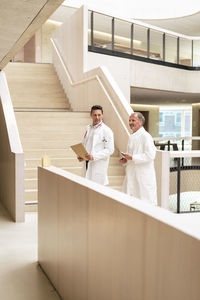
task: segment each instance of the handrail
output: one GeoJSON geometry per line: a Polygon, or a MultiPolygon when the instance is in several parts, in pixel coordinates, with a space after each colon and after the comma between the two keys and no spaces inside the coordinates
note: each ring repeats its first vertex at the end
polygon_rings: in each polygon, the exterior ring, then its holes
{"type": "Polygon", "coordinates": [[[17,222],[24,222],[24,155],[20,139],[17,125],[12,104],[5,74],[4,72],[0,72],[0,103],[1,125],[0,136],[1,140],[0,155],[0,178],[1,176],[0,184],[0,188],[1,192],[0,196],[0,200],[6,208],[10,214],[13,220],[17,222]]]}
{"type": "Polygon", "coordinates": [[[154,137],[153,140],[155,141],[159,141],[174,140],[200,140],[200,136],[195,136],[191,137],[154,137]]]}
{"type": "MultiPolygon", "coordinates": [[[[58,56],[66,75],[72,87],[78,86],[91,81],[93,80],[97,80],[101,86],[104,93],[110,103],[115,111],[123,127],[127,134],[128,136],[129,134],[129,132],[126,125],[124,124],[126,124],[119,113],[108,92],[99,75],[93,75],[78,81],[74,82],[73,83],[72,77],[69,70],[68,69],[57,46],[55,41],[51,38],[51,40],[53,47],[56,52],[57,56],[58,56]]],[[[132,111],[132,110],[128,104],[128,102],[126,106],[126,100],[124,99],[121,101],[122,105],[122,106],[127,114],[127,119],[128,121],[128,117],[132,111]],[[125,104],[125,108],[124,106],[125,104]]],[[[100,67],[92,70],[92,72],[98,72],[102,73],[102,75],[106,76],[106,71],[104,67],[100,67]]],[[[87,76],[91,71],[87,72],[83,75],[87,76]]],[[[114,92],[114,90],[110,81],[109,83],[113,90],[114,92]]],[[[120,96],[118,95],[119,98],[124,96],[121,93],[120,96]]]]}
{"type": "MultiPolygon", "coordinates": [[[[50,39],[54,49],[59,58],[63,68],[64,69],[66,74],[69,81],[72,86],[77,86],[90,81],[92,80],[96,80],[101,81],[102,85],[104,85],[103,84],[99,76],[97,75],[93,75],[81,80],[74,82],[73,83],[72,77],[64,61],[60,52],[59,51],[55,41],[54,42],[53,38],[50,39]]],[[[120,90],[118,89],[116,94],[116,88],[114,89],[111,81],[109,81],[109,85],[112,87],[113,93],[114,91],[116,95],[122,104],[122,106],[121,108],[125,110],[127,112],[127,116],[129,116],[132,112],[132,110],[120,90]]],[[[93,74],[95,71],[96,73],[100,72],[103,73],[107,78],[107,74],[108,70],[104,67],[99,67],[92,70],[93,74]]],[[[84,74],[86,77],[88,73],[89,75],[91,71],[89,71],[84,74]]]]}
{"type": "Polygon", "coordinates": [[[11,152],[16,153],[23,153],[22,145],[21,142],[15,117],[11,99],[9,91],[5,74],[2,70],[0,73],[0,96],[5,119],[7,127],[8,136],[9,138],[10,148],[11,152]]]}

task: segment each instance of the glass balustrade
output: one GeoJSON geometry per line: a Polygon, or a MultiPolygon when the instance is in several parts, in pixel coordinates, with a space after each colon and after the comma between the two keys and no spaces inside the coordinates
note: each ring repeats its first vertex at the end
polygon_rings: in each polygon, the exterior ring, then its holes
{"type": "Polygon", "coordinates": [[[193,66],[196,67],[200,67],[200,40],[194,40],[193,43],[193,66]]]}
{"type": "Polygon", "coordinates": [[[155,30],[150,30],[150,53],[149,57],[153,59],[159,60],[163,60],[163,33],[155,30]]]}
{"type": "Polygon", "coordinates": [[[187,66],[192,66],[192,41],[187,39],[180,38],[179,43],[180,43],[179,54],[179,64],[187,66]]]}
{"type": "Polygon", "coordinates": [[[170,35],[166,34],[165,39],[165,61],[168,62],[176,64],[178,63],[177,60],[178,60],[177,57],[177,37],[170,35]]]}
{"type": "Polygon", "coordinates": [[[147,28],[139,25],[134,24],[133,37],[133,54],[138,56],[147,57],[148,57],[148,52],[147,54],[148,49],[147,44],[147,28]]]}
{"type": "Polygon", "coordinates": [[[131,54],[131,23],[117,19],[115,19],[114,22],[114,50],[120,52],[131,54]]]}
{"type": "Polygon", "coordinates": [[[123,54],[131,58],[133,54],[134,58],[141,57],[137,59],[145,59],[150,62],[157,61],[156,63],[165,64],[173,66],[196,67],[200,67],[200,40],[197,39],[193,40],[189,38],[185,38],[154,29],[145,27],[145,26],[133,23],[96,12],[89,11],[88,18],[88,41],[89,49],[102,52],[123,56],[123,54]]]}

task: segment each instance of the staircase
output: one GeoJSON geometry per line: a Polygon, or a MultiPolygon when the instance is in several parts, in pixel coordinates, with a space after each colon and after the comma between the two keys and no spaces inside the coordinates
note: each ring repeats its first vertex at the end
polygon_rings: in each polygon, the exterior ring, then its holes
{"type": "MultiPolygon", "coordinates": [[[[70,111],[70,106],[60,83],[52,65],[48,64],[10,63],[5,69],[5,71],[12,100],[23,149],[25,154],[25,197],[26,211],[35,211],[37,208],[37,167],[41,165],[41,158],[45,155],[49,156],[51,160],[51,164],[81,176],[81,165],[78,161],[70,146],[81,141],[86,125],[91,122],[88,112],[74,112],[70,111]]],[[[109,172],[110,187],[120,190],[124,174],[123,168],[118,163],[118,157],[116,152],[110,159],[109,172]]]]}

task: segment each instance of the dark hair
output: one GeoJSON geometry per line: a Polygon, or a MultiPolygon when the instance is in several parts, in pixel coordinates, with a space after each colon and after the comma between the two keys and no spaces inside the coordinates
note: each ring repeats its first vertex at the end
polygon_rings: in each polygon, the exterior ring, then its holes
{"type": "Polygon", "coordinates": [[[90,112],[91,114],[93,110],[101,110],[101,111],[103,115],[103,110],[102,106],[98,105],[95,105],[91,107],[91,112],[90,112]]]}

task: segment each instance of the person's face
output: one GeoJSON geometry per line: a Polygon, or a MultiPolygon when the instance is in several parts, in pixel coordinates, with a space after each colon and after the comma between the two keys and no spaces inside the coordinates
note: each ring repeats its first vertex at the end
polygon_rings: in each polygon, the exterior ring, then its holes
{"type": "Polygon", "coordinates": [[[96,125],[101,122],[103,118],[103,114],[101,110],[93,110],[91,113],[91,117],[93,121],[93,126],[96,125]]]}
{"type": "Polygon", "coordinates": [[[132,131],[135,132],[142,127],[142,121],[138,119],[137,115],[135,114],[134,114],[130,116],[129,119],[129,125],[132,131]]]}

